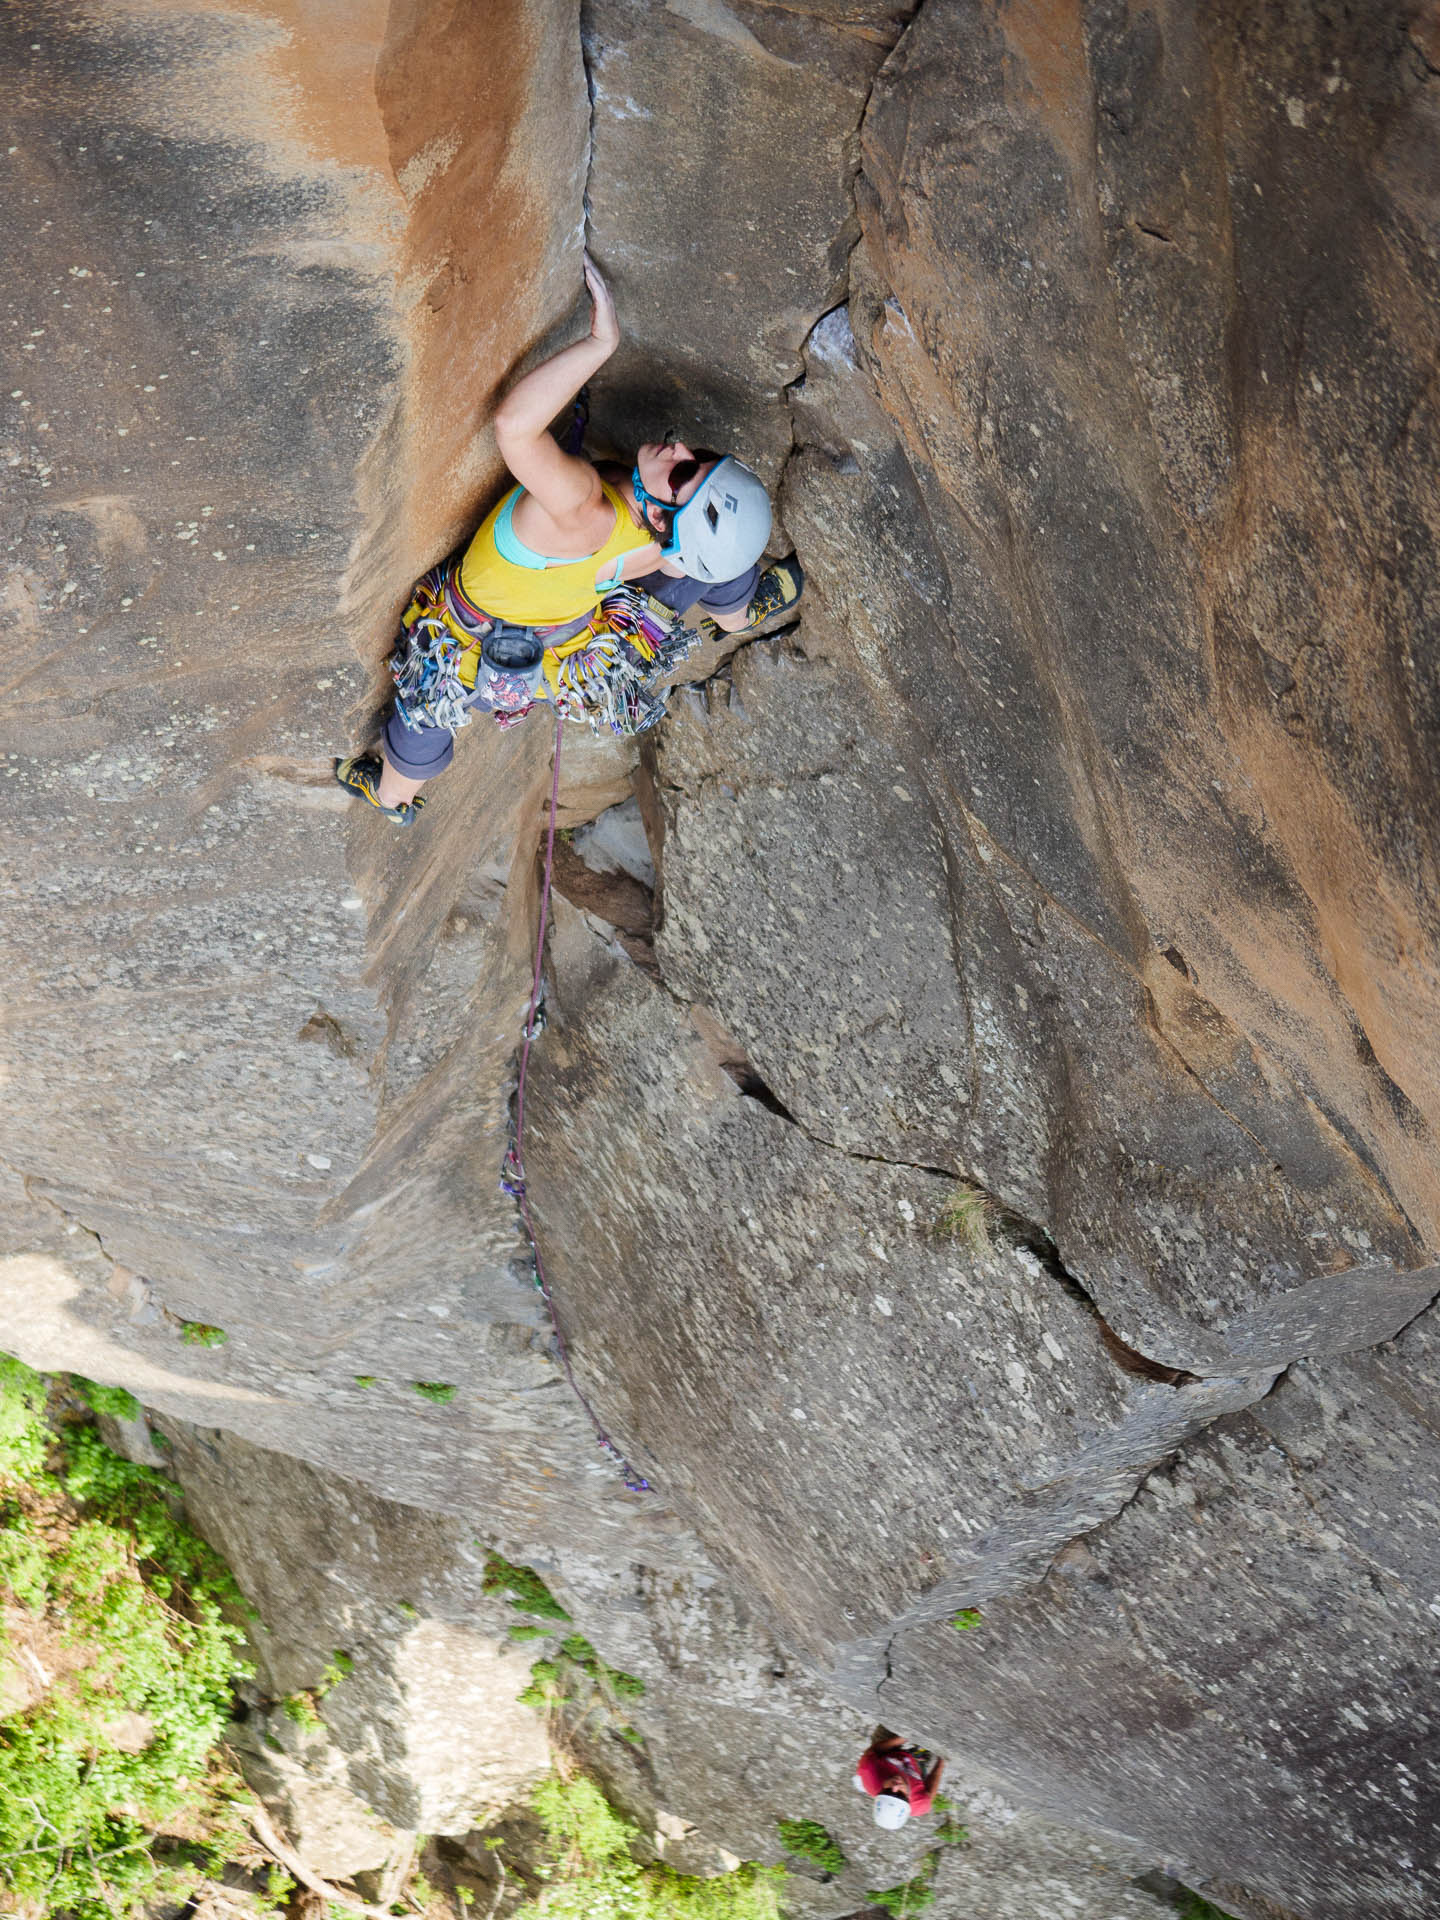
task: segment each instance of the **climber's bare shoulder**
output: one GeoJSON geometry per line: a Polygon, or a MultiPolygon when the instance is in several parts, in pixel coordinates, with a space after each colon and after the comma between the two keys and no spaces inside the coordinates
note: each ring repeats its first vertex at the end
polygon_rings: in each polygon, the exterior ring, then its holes
{"type": "Polygon", "coordinates": [[[515,530],[520,539],[540,552],[581,555],[597,549],[607,537],[615,517],[594,466],[585,458],[564,452],[549,433],[509,429],[497,415],[496,432],[500,453],[525,492],[515,508],[515,530]]]}

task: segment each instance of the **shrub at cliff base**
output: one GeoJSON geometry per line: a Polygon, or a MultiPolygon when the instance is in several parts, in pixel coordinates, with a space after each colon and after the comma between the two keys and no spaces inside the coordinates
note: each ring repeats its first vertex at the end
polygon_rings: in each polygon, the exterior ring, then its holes
{"type": "Polygon", "coordinates": [[[553,1776],[537,1789],[533,1800],[546,1834],[551,1857],[547,1884],[538,1897],[518,1909],[512,1920],[779,1920],[778,1889],[784,1877],[782,1870],[747,1863],[734,1871],[705,1879],[683,1875],[662,1864],[642,1865],[631,1854],[638,1830],[615,1813],[593,1782],[581,1774],[568,1780],[553,1776]]]}
{"type": "Polygon", "coordinates": [[[237,1802],[244,1788],[212,1758],[228,1717],[232,1682],[246,1670],[235,1652],[244,1632],[221,1612],[245,1606],[227,1569],[212,1551],[176,1519],[168,1481],[109,1452],[88,1424],[48,1425],[46,1380],[5,1355],[0,1357],[0,1887],[0,1909],[34,1920],[127,1920],[162,1898],[183,1901],[226,1860],[248,1851],[237,1802]]]}

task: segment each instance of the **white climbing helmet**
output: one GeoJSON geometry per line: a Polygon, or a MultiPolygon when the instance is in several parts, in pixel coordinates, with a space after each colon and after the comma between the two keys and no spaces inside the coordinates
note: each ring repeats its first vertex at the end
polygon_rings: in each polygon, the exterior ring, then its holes
{"type": "Polygon", "coordinates": [[[897,1831],[911,1818],[911,1810],[908,1800],[898,1795],[883,1791],[874,1799],[873,1816],[876,1825],[888,1831],[897,1831]]]}
{"type": "Polygon", "coordinates": [[[746,572],[761,557],[771,532],[772,513],[769,495],[756,473],[729,455],[711,469],[693,495],[674,515],[667,557],[679,558],[689,576],[711,582],[729,581],[746,572]]]}

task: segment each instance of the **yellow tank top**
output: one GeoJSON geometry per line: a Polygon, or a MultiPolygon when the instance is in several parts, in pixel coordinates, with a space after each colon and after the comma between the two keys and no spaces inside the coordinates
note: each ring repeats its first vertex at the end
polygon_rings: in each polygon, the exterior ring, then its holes
{"type": "Polygon", "coordinates": [[[460,588],[474,606],[495,618],[527,626],[559,625],[584,614],[598,603],[602,591],[595,586],[596,576],[607,579],[622,555],[648,545],[655,536],[635,523],[619,491],[602,481],[605,496],[615,509],[615,523],[605,543],[592,554],[576,559],[547,559],[524,546],[513,532],[510,519],[523,490],[515,486],[484,521],[464,555],[460,569],[460,588]]]}

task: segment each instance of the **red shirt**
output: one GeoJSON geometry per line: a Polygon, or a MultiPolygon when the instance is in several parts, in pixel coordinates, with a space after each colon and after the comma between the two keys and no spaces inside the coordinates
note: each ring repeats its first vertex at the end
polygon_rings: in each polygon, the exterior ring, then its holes
{"type": "Polygon", "coordinates": [[[910,1783],[909,1802],[912,1816],[923,1816],[931,1810],[934,1795],[924,1789],[924,1775],[913,1756],[902,1750],[891,1750],[881,1753],[868,1748],[858,1763],[857,1772],[865,1791],[873,1797],[901,1779],[910,1783]]]}

